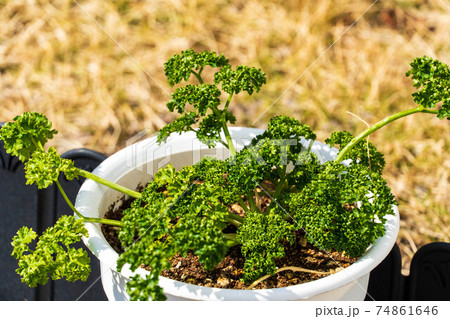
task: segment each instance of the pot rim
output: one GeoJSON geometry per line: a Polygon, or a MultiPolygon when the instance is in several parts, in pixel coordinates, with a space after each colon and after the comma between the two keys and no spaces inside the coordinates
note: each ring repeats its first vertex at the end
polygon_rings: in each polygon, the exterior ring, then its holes
{"type": "MultiPolygon", "coordinates": [[[[357,280],[368,273],[384,260],[394,245],[399,231],[399,214],[397,206],[393,206],[394,215],[387,215],[385,236],[378,238],[374,244],[354,263],[348,267],[336,273],[314,281],[281,288],[245,290],[206,287],[180,282],[160,276],[160,284],[163,289],[164,293],[196,300],[203,299],[217,300],[228,299],[251,299],[255,300],[266,299],[269,295],[272,300],[291,300],[311,297],[346,285],[354,281],[358,284],[357,280]]],[[[157,148],[155,142],[157,137],[151,137],[123,149],[109,157],[96,168],[93,173],[109,180],[116,181],[133,168],[123,164],[130,152],[130,148],[135,147],[136,150],[147,150],[151,147],[157,148]]],[[[85,223],[86,227],[89,233],[89,238],[83,238],[84,243],[103,264],[115,271],[118,255],[108,243],[102,233],[99,224],[85,223]]],[[[75,206],[84,216],[95,216],[104,194],[109,189],[90,180],[85,180],[78,193],[75,206]],[[94,202],[88,206],[86,202],[94,202]]],[[[165,144],[177,147],[174,154],[192,150],[192,142],[195,138],[195,132],[190,132],[179,135],[171,135],[165,144]]],[[[237,148],[242,147],[245,142],[264,131],[260,129],[240,127],[229,127],[232,138],[236,140],[237,148]]],[[[316,152],[327,152],[331,158],[336,156],[337,150],[319,142],[315,142],[312,150],[316,152]]],[[[133,272],[125,265],[120,273],[127,278],[135,274],[148,274],[146,270],[140,268],[133,272]]],[[[141,163],[139,157],[135,163],[137,168],[141,163]]],[[[225,149],[223,145],[218,145],[216,149],[221,148],[225,149]]]]}

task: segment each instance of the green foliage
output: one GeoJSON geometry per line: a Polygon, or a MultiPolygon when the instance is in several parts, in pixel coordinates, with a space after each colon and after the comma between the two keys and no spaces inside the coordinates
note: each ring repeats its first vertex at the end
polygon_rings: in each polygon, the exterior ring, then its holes
{"type": "Polygon", "coordinates": [[[214,76],[214,82],[217,84],[221,83],[222,89],[225,92],[229,94],[237,94],[242,91],[246,91],[250,96],[254,91],[258,92],[262,85],[266,83],[266,79],[265,74],[260,69],[253,67],[252,68],[245,66],[239,66],[233,71],[230,65],[224,65],[214,76]]]}
{"type": "Polygon", "coordinates": [[[221,67],[227,65],[229,60],[222,55],[217,55],[217,53],[205,51],[197,54],[194,50],[190,49],[191,50],[182,51],[180,55],[176,54],[173,56],[164,64],[165,68],[165,74],[167,78],[167,82],[172,86],[179,83],[183,80],[187,82],[191,74],[195,71],[201,72],[205,66],[216,67],[221,67]]]}
{"type": "Polygon", "coordinates": [[[4,141],[6,152],[14,156],[19,156],[20,161],[24,162],[28,160],[33,153],[37,150],[41,150],[45,143],[55,135],[57,131],[51,128],[52,125],[45,115],[38,113],[26,112],[21,115],[14,118],[13,121],[6,123],[0,130],[0,139],[4,141]]]}
{"type": "Polygon", "coordinates": [[[297,162],[299,157],[305,150],[302,143],[302,139],[311,140],[315,140],[316,136],[311,130],[308,125],[301,124],[298,120],[284,116],[278,116],[271,119],[268,124],[268,129],[262,134],[254,138],[251,143],[247,148],[260,164],[266,165],[269,170],[273,167],[284,167],[291,162],[294,164],[297,162]]]}
{"type": "MultiPolygon", "coordinates": [[[[344,160],[351,159],[352,161],[352,165],[363,165],[370,168],[372,171],[381,173],[383,171],[385,164],[384,156],[374,147],[372,143],[363,140],[358,143],[348,152],[344,158],[344,160]]],[[[326,139],[325,142],[332,147],[338,144],[341,150],[343,148],[354,138],[352,134],[346,131],[339,131],[331,134],[330,138],[326,139]]]]}
{"type": "Polygon", "coordinates": [[[187,103],[191,104],[196,111],[197,109],[199,115],[204,116],[208,110],[208,109],[215,108],[220,104],[219,96],[221,95],[221,91],[214,85],[210,84],[201,84],[199,85],[188,85],[179,88],[172,94],[172,98],[167,104],[168,109],[172,112],[176,109],[178,113],[183,114],[184,110],[187,103]]]}
{"type": "Polygon", "coordinates": [[[72,216],[64,216],[57,221],[55,225],[49,228],[40,236],[35,249],[30,248],[30,244],[37,238],[37,234],[31,229],[24,226],[17,233],[12,242],[13,249],[12,256],[19,260],[18,264],[19,268],[15,271],[22,277],[23,282],[34,288],[38,284],[45,285],[50,276],[52,280],[60,279],[64,277],[67,281],[86,280],[90,272],[90,260],[86,252],[82,249],[75,249],[71,245],[80,241],[82,236],[88,235],[83,223],[72,216]]]}
{"type": "MultiPolygon", "coordinates": [[[[131,300],[136,301],[146,301],[150,300],[157,301],[163,301],[168,298],[164,295],[163,289],[158,285],[159,278],[155,275],[150,275],[143,276],[137,275],[130,277],[130,281],[127,285],[127,292],[129,295],[131,300]]],[[[158,269],[155,269],[152,273],[158,274],[158,269]]]]}
{"type": "Polygon", "coordinates": [[[176,253],[173,251],[174,246],[169,243],[155,242],[151,241],[150,237],[144,236],[138,240],[133,244],[132,249],[128,249],[125,253],[120,256],[117,264],[118,270],[122,268],[125,263],[130,264],[131,271],[134,271],[143,264],[150,265],[151,269],[150,273],[142,277],[140,275],[136,275],[130,278],[131,280],[127,285],[127,292],[130,296],[131,300],[137,301],[142,300],[142,301],[149,300],[161,301],[166,299],[162,289],[158,284],[159,280],[159,275],[163,269],[170,267],[169,258],[176,253]]]}
{"type": "Polygon", "coordinates": [[[78,171],[72,160],[61,158],[54,148],[50,147],[47,152],[41,151],[39,150],[34,152],[29,160],[25,164],[25,175],[27,180],[26,184],[36,184],[39,189],[46,188],[59,178],[61,172],[63,172],[68,180],[71,180],[78,177],[78,171]]]}
{"type": "Polygon", "coordinates": [[[231,177],[231,180],[229,175],[230,165],[229,160],[222,161],[211,157],[204,157],[202,160],[194,165],[196,170],[196,177],[201,181],[205,181],[219,188],[220,192],[217,195],[217,199],[225,205],[228,205],[237,202],[238,198],[243,193],[243,189],[245,186],[241,185],[231,177]]]}
{"type": "Polygon", "coordinates": [[[411,69],[406,74],[406,76],[412,76],[414,87],[420,89],[419,91],[413,94],[414,102],[425,108],[436,108],[438,103],[442,102],[441,106],[438,110],[437,116],[441,119],[445,118],[450,119],[450,68],[444,63],[426,56],[415,58],[411,64],[411,69]]]}
{"type": "Polygon", "coordinates": [[[195,130],[191,127],[196,124],[199,118],[199,116],[194,112],[188,112],[183,115],[165,126],[159,131],[157,139],[157,143],[165,142],[170,135],[175,132],[177,133],[181,133],[189,131],[193,131],[195,130]]]}
{"type": "Polygon", "coordinates": [[[225,57],[214,52],[205,51],[197,53],[192,50],[182,51],[181,55],[176,54],[165,63],[165,72],[168,83],[172,86],[183,81],[188,81],[192,73],[200,84],[188,84],[175,90],[166,106],[172,112],[176,110],[182,116],[166,126],[160,131],[157,141],[162,142],[166,140],[171,133],[180,133],[188,131],[196,131],[197,138],[210,147],[214,147],[218,141],[231,149],[230,141],[221,141],[220,132],[227,129],[227,123],[234,124],[236,119],[228,110],[229,105],[232,95],[245,90],[250,96],[254,91],[259,92],[262,85],[266,83],[265,74],[259,69],[253,67],[239,66],[233,70],[225,57]],[[218,69],[214,74],[214,83],[204,83],[202,73],[206,65],[218,69]],[[224,93],[228,93],[228,99],[222,109],[220,106],[222,92],[219,88],[220,83],[224,93]],[[194,124],[198,124],[198,131],[193,128],[194,124]],[[186,110],[189,105],[194,111],[186,110]]]}
{"type": "Polygon", "coordinates": [[[298,139],[302,137],[308,140],[315,140],[316,136],[309,127],[310,126],[302,124],[297,120],[287,116],[278,116],[271,119],[268,124],[268,129],[267,131],[271,134],[271,138],[276,139],[286,139],[293,138],[298,139]]]}
{"type": "Polygon", "coordinates": [[[304,230],[308,241],[317,246],[327,250],[334,249],[338,251],[345,251],[349,256],[358,257],[362,255],[370,244],[383,235],[385,230],[384,225],[386,215],[393,214],[392,205],[396,204],[395,200],[382,176],[362,165],[351,165],[347,167],[341,163],[327,162],[321,166],[320,171],[308,184],[304,186],[300,193],[287,194],[283,200],[285,205],[293,215],[296,224],[299,228],[304,230]]]}
{"type": "Polygon", "coordinates": [[[265,163],[259,163],[258,160],[260,156],[256,150],[253,154],[249,148],[245,148],[236,155],[236,156],[227,160],[229,166],[226,178],[227,183],[226,188],[233,196],[234,202],[242,195],[253,191],[263,179],[265,171],[268,169],[265,163]]]}
{"type": "Polygon", "coordinates": [[[170,266],[169,259],[178,252],[185,256],[190,249],[195,252],[206,269],[212,269],[225,255],[228,249],[222,230],[226,227],[226,218],[229,214],[227,208],[219,199],[222,195],[222,188],[208,181],[200,181],[199,177],[203,172],[198,172],[199,166],[188,166],[178,171],[169,165],[158,172],[153,180],[142,193],[142,198],[134,202],[131,207],[125,211],[123,217],[124,227],[120,229],[119,238],[123,245],[129,247],[120,257],[118,261],[118,271],[127,263],[134,270],[144,263],[150,267],[152,273],[145,278],[138,278],[132,283],[133,299],[140,300],[148,295],[140,295],[139,287],[145,286],[153,300],[161,300],[160,289],[157,283],[160,272],[170,266]]]}
{"type": "Polygon", "coordinates": [[[322,168],[316,154],[307,152],[303,152],[299,154],[299,155],[292,171],[288,174],[287,179],[288,185],[290,185],[292,190],[300,191],[314,178],[319,174],[322,168]]]}
{"type": "Polygon", "coordinates": [[[250,283],[267,274],[274,274],[276,270],[276,259],[284,257],[285,254],[282,242],[287,241],[292,244],[294,239],[293,232],[295,226],[287,222],[283,213],[276,213],[277,209],[273,209],[269,213],[263,214],[256,212],[251,212],[247,214],[242,225],[237,232],[237,239],[242,246],[241,251],[245,258],[244,272],[243,281],[250,283]]]}
{"type": "Polygon", "coordinates": [[[218,110],[217,113],[221,115],[219,117],[212,113],[203,118],[203,119],[199,124],[199,126],[196,132],[196,136],[201,142],[210,147],[214,147],[217,142],[221,142],[220,138],[220,134],[222,130],[222,123],[221,119],[228,123],[233,124],[235,123],[236,119],[233,114],[225,110],[218,110]]]}

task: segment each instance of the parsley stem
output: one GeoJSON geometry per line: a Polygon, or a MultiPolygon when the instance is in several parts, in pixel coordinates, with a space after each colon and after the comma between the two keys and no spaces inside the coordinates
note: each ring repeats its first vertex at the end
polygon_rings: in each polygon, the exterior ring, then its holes
{"type": "Polygon", "coordinates": [[[225,121],[223,121],[223,128],[224,134],[226,138],[229,150],[230,150],[230,154],[232,157],[236,155],[236,150],[232,141],[232,139],[225,121]]]}
{"type": "Polygon", "coordinates": [[[222,122],[222,127],[227,143],[226,143],[228,148],[230,151],[230,156],[232,157],[236,155],[236,150],[232,141],[232,139],[228,129],[226,121],[224,117],[218,109],[217,107],[211,107],[211,109],[217,118],[220,119],[221,124],[222,122]]]}
{"type": "Polygon", "coordinates": [[[80,218],[84,218],[84,216],[75,208],[65,192],[58,180],[55,181],[55,182],[61,194],[68,205],[75,214],[80,218]]]}
{"type": "Polygon", "coordinates": [[[228,216],[228,218],[230,218],[242,224],[244,221],[244,217],[242,217],[236,214],[237,213],[230,212],[228,216]]]}
{"type": "Polygon", "coordinates": [[[250,208],[250,210],[254,212],[258,212],[259,210],[257,208],[255,201],[253,197],[252,191],[249,191],[247,195],[247,200],[249,204],[250,208]]]}
{"type": "Polygon", "coordinates": [[[238,201],[240,205],[247,214],[250,210],[249,208],[245,203],[241,197],[239,197],[238,201]]]}
{"type": "Polygon", "coordinates": [[[229,247],[235,246],[239,244],[239,243],[236,239],[236,234],[234,233],[227,233],[223,235],[226,241],[226,245],[229,247]]]}
{"type": "Polygon", "coordinates": [[[77,216],[84,222],[99,223],[109,225],[122,227],[123,223],[120,221],[101,218],[96,218],[86,217],[84,216],[75,208],[65,192],[62,187],[58,180],[55,182],[58,188],[64,199],[68,205],[77,216]]]}
{"type": "Polygon", "coordinates": [[[423,113],[436,114],[439,112],[436,110],[427,109],[420,106],[419,107],[402,111],[393,115],[389,116],[378,122],[361,133],[350,141],[344,148],[340,150],[337,157],[333,160],[337,163],[339,163],[344,160],[347,153],[358,143],[365,138],[379,129],[392,122],[403,117],[413,114],[418,113],[423,113]]]}
{"type": "Polygon", "coordinates": [[[255,199],[256,205],[258,210],[261,211],[261,203],[259,195],[258,190],[256,187],[254,191],[255,195],[255,199]]]}
{"type": "Polygon", "coordinates": [[[223,234],[226,239],[229,239],[234,240],[236,238],[236,234],[234,233],[225,233],[227,234],[223,234]]]}
{"type": "Polygon", "coordinates": [[[307,153],[310,153],[313,145],[314,145],[315,140],[313,139],[311,139],[308,146],[307,151],[307,153]]]}
{"type": "Polygon", "coordinates": [[[41,142],[40,141],[36,141],[36,139],[32,136],[31,138],[32,142],[37,149],[43,152],[45,152],[44,148],[41,142]]]}
{"type": "Polygon", "coordinates": [[[225,141],[220,140],[219,143],[220,143],[226,147],[227,149],[228,147],[227,143],[223,142],[225,141]]]}
{"type": "MultiPolygon", "coordinates": [[[[65,201],[73,212],[84,222],[89,222],[93,223],[95,222],[108,225],[117,226],[121,227],[124,224],[120,221],[101,218],[93,218],[84,216],[77,210],[68,197],[62,186],[57,179],[55,182],[59,190],[65,201]]],[[[39,150],[44,151],[44,149],[41,143],[33,138],[33,142],[39,150]]],[[[87,173],[93,176],[98,176],[78,168],[78,173],[82,176],[88,178],[88,177],[82,174],[87,173]]],[[[120,189],[114,188],[118,190],[120,189]]]]}
{"type": "Polygon", "coordinates": [[[199,84],[203,84],[204,82],[200,74],[202,73],[200,72],[204,69],[202,68],[199,72],[199,73],[194,72],[196,71],[191,71],[192,75],[193,73],[194,75],[198,80],[201,83],[199,84]]]}
{"type": "MultiPolygon", "coordinates": [[[[99,183],[130,196],[136,198],[140,198],[141,194],[140,193],[114,183],[100,177],[87,171],[78,168],[77,171],[80,176],[91,179],[99,183]]],[[[77,215],[81,218],[82,216],[77,214],[79,214],[71,204],[70,201],[65,194],[61,186],[58,181],[56,181],[59,189],[65,198],[67,203],[68,203],[77,215]]],[[[37,146],[39,150],[44,151],[44,149],[41,143],[33,138],[33,143],[37,146]]]]}
{"type": "Polygon", "coordinates": [[[287,175],[286,174],[287,169],[287,165],[284,165],[284,168],[282,168],[282,171],[281,171],[279,183],[277,185],[277,189],[276,187],[275,193],[273,197],[276,199],[278,198],[284,186],[287,175]]]}
{"type": "Polygon", "coordinates": [[[226,218],[226,221],[231,224],[235,226],[236,227],[242,226],[240,225],[243,223],[241,223],[233,218],[232,219],[230,215],[229,214],[226,218]]]}
{"type": "Polygon", "coordinates": [[[228,97],[226,103],[224,107],[224,111],[227,111],[229,107],[231,100],[233,96],[233,91],[228,97]]]}
{"type": "Polygon", "coordinates": [[[88,178],[113,189],[135,198],[140,198],[141,194],[138,192],[134,191],[122,186],[109,181],[83,169],[78,169],[78,174],[83,177],[88,178]]]}
{"type": "Polygon", "coordinates": [[[121,221],[117,220],[116,220],[101,218],[82,217],[81,220],[84,222],[97,223],[101,223],[101,224],[114,226],[123,227],[124,225],[121,221]]]}

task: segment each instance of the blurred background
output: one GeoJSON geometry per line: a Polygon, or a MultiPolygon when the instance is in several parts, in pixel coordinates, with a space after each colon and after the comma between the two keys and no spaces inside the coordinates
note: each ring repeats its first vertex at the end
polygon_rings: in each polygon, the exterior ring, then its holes
{"type": "MultiPolygon", "coordinates": [[[[450,65],[450,2],[446,0],[393,0],[389,1],[357,0],[295,0],[273,1],[239,0],[78,0],[0,0],[0,121],[7,121],[25,111],[44,112],[60,132],[52,143],[61,153],[74,148],[87,147],[109,155],[125,146],[128,139],[144,129],[158,130],[174,117],[164,106],[173,90],[165,81],[163,63],[174,54],[190,48],[197,50],[214,50],[227,56],[233,65],[245,64],[262,68],[267,75],[267,83],[258,94],[236,96],[230,109],[237,117],[237,125],[265,128],[269,117],[280,114],[291,115],[313,127],[320,141],[326,139],[333,130],[347,130],[356,134],[367,127],[364,123],[346,112],[351,112],[371,124],[395,112],[412,107],[412,80],[404,76],[415,56],[428,55],[450,65]]],[[[424,114],[402,119],[372,135],[370,139],[386,156],[387,166],[384,174],[399,202],[401,229],[398,241],[403,257],[403,273],[408,274],[410,258],[419,247],[431,241],[450,241],[449,190],[450,154],[449,122],[424,114]]]]}

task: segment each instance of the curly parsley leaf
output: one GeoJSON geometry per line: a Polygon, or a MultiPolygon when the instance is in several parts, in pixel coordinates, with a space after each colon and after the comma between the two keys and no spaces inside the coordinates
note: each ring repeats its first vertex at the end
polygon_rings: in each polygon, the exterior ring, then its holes
{"type": "Polygon", "coordinates": [[[195,131],[192,126],[195,125],[199,117],[195,112],[189,112],[176,119],[162,128],[159,132],[157,138],[157,142],[160,143],[166,141],[170,134],[175,133],[180,133],[190,131],[195,131]]]}
{"type": "Polygon", "coordinates": [[[278,183],[283,183],[286,177],[286,169],[289,164],[297,165],[301,159],[303,153],[309,153],[302,143],[302,139],[315,139],[315,135],[307,125],[301,124],[298,120],[284,116],[278,116],[270,120],[268,128],[264,133],[253,138],[251,142],[244,150],[240,152],[241,161],[247,167],[251,167],[251,171],[258,172],[258,176],[254,175],[252,178],[259,183],[266,179],[278,183]]]}
{"type": "Polygon", "coordinates": [[[220,191],[216,195],[218,200],[220,201],[225,205],[227,205],[236,202],[238,197],[242,195],[242,191],[233,184],[229,179],[229,169],[230,169],[228,161],[220,160],[215,158],[209,157],[204,157],[202,160],[194,165],[196,170],[196,176],[198,180],[207,181],[209,183],[218,187],[220,191]]]}
{"type": "Polygon", "coordinates": [[[22,228],[18,230],[17,235],[13,237],[13,242],[11,243],[14,248],[12,254],[13,258],[19,259],[25,252],[30,251],[29,247],[28,246],[35,238],[36,240],[37,234],[33,230],[25,226],[22,227],[22,228]]]}
{"type": "Polygon", "coordinates": [[[140,199],[136,200],[129,209],[125,210],[122,220],[124,225],[119,232],[119,238],[124,246],[129,247],[118,259],[118,271],[122,268],[125,263],[130,264],[131,270],[137,269],[140,265],[145,264],[150,268],[150,275],[145,278],[135,278],[130,287],[133,300],[141,300],[149,296],[158,301],[161,297],[157,279],[161,271],[170,267],[170,258],[178,252],[184,255],[190,250],[194,251],[205,268],[210,269],[223,259],[228,249],[222,230],[226,227],[226,216],[230,213],[220,200],[222,194],[221,187],[208,181],[199,181],[198,166],[187,166],[177,171],[169,164],[157,173],[154,180],[145,188],[140,199]],[[144,287],[151,290],[140,291],[144,287]]]}
{"type": "Polygon", "coordinates": [[[4,142],[6,152],[14,156],[18,156],[20,161],[24,162],[27,161],[36,150],[41,150],[48,140],[52,138],[57,132],[56,130],[52,129],[52,124],[45,115],[40,113],[26,112],[21,115],[14,118],[13,121],[6,123],[0,130],[0,137],[4,142]]]}
{"type": "Polygon", "coordinates": [[[273,139],[281,139],[298,138],[303,137],[308,140],[316,140],[316,134],[312,131],[308,125],[302,124],[297,120],[293,118],[286,116],[277,116],[269,120],[268,127],[268,131],[273,139]]]}
{"type": "Polygon", "coordinates": [[[165,301],[167,298],[164,293],[162,288],[158,285],[159,279],[159,275],[157,279],[152,275],[147,275],[144,277],[138,274],[134,276],[130,277],[130,282],[127,283],[127,292],[129,295],[131,300],[136,301],[146,301],[150,300],[157,301],[165,301]]]}
{"type": "Polygon", "coordinates": [[[214,76],[214,82],[218,85],[220,82],[223,91],[229,94],[237,94],[242,91],[246,91],[250,96],[254,91],[258,92],[262,85],[266,83],[265,73],[261,71],[261,69],[253,67],[242,66],[238,66],[233,71],[230,65],[226,65],[219,70],[214,76]]]}
{"type": "Polygon", "coordinates": [[[183,202],[184,206],[190,203],[182,216],[173,228],[173,240],[180,253],[184,255],[191,249],[198,256],[200,264],[201,262],[206,270],[212,270],[225,256],[228,249],[222,231],[226,227],[225,218],[228,214],[227,208],[219,202],[215,196],[206,197],[216,191],[217,187],[205,184],[198,185],[191,198],[189,195],[183,202]]]}
{"type": "Polygon", "coordinates": [[[26,185],[36,184],[39,189],[46,188],[59,178],[61,172],[63,172],[68,180],[71,180],[78,177],[78,171],[72,160],[61,158],[54,148],[50,147],[47,152],[41,151],[39,150],[34,152],[29,160],[25,164],[25,176],[27,180],[26,185]]]}
{"type": "Polygon", "coordinates": [[[22,227],[13,239],[12,243],[13,249],[12,256],[19,260],[16,272],[22,277],[22,281],[31,287],[35,287],[39,284],[43,285],[47,283],[50,275],[53,281],[65,277],[67,281],[86,280],[90,272],[90,260],[86,252],[82,249],[75,249],[71,245],[80,241],[82,236],[88,236],[88,232],[84,227],[84,223],[72,216],[63,215],[53,226],[49,228],[40,236],[36,245],[35,249],[29,248],[32,241],[37,238],[37,234],[31,229],[27,227],[22,227]]]}
{"type": "Polygon", "coordinates": [[[445,118],[450,119],[450,68],[444,63],[426,56],[415,58],[411,64],[411,69],[406,74],[406,76],[412,76],[414,87],[420,90],[412,94],[415,102],[425,108],[436,108],[438,103],[442,102],[442,106],[438,110],[438,118],[443,119],[445,118]]]}
{"type": "Polygon", "coordinates": [[[230,194],[234,194],[234,198],[235,202],[240,196],[253,191],[263,179],[268,168],[268,166],[258,161],[259,160],[257,152],[253,153],[250,149],[245,148],[234,156],[226,161],[229,163],[229,170],[226,177],[227,183],[226,188],[230,194]]]}
{"type": "Polygon", "coordinates": [[[203,119],[199,124],[198,130],[196,131],[196,135],[199,140],[203,143],[209,147],[214,147],[219,142],[221,142],[220,134],[222,129],[222,123],[221,119],[223,119],[227,122],[233,124],[235,123],[236,119],[233,114],[227,111],[223,110],[217,110],[221,117],[217,117],[217,115],[212,113],[203,118],[203,119]]]}
{"type": "Polygon", "coordinates": [[[190,104],[197,110],[199,115],[205,116],[208,109],[215,108],[220,104],[219,96],[221,95],[221,91],[214,85],[210,84],[201,84],[199,85],[188,85],[179,88],[172,94],[172,98],[167,104],[168,109],[173,112],[175,109],[181,114],[185,112],[185,108],[186,104],[190,104]]]}
{"type": "Polygon", "coordinates": [[[269,213],[263,214],[255,212],[248,213],[245,218],[243,225],[238,228],[236,239],[242,244],[241,250],[245,258],[243,281],[249,283],[267,274],[274,274],[276,270],[276,259],[284,257],[285,254],[282,242],[286,240],[292,244],[294,239],[293,233],[294,227],[290,224],[279,214],[275,213],[275,210],[271,210],[269,213]]]}
{"type": "Polygon", "coordinates": [[[190,50],[182,51],[180,56],[178,53],[173,56],[164,64],[165,68],[165,74],[167,78],[167,82],[172,86],[183,81],[181,80],[187,81],[192,73],[196,71],[200,73],[205,66],[220,67],[227,65],[229,60],[225,58],[222,54],[220,55],[214,52],[202,51],[204,52],[197,53],[191,49],[190,50]]]}
{"type": "Polygon", "coordinates": [[[303,125],[296,119],[285,116],[278,116],[271,119],[268,124],[268,129],[262,134],[254,138],[248,148],[257,150],[264,162],[274,166],[286,165],[289,162],[295,162],[304,149],[302,142],[302,138],[309,140],[315,140],[316,136],[309,127],[308,125],[303,125]]]}
{"type": "Polygon", "coordinates": [[[333,162],[328,162],[323,165],[321,172],[304,187],[300,193],[292,193],[286,196],[284,200],[290,212],[294,212],[294,218],[297,225],[306,232],[307,240],[318,247],[328,250],[333,249],[344,251],[351,257],[359,257],[364,253],[368,246],[385,233],[384,223],[387,215],[393,214],[392,207],[396,202],[388,186],[380,174],[369,170],[366,166],[353,165],[349,167],[333,162]]]}
{"type": "Polygon", "coordinates": [[[228,110],[233,95],[245,90],[249,94],[259,91],[262,85],[266,83],[265,73],[255,67],[239,66],[233,71],[225,57],[214,52],[205,52],[197,53],[192,50],[182,51],[181,55],[175,54],[165,65],[165,71],[169,84],[173,86],[183,80],[187,81],[192,73],[198,80],[199,84],[190,84],[177,88],[171,96],[171,100],[167,103],[167,107],[171,112],[176,111],[183,116],[162,129],[158,137],[158,143],[166,140],[169,134],[175,132],[194,131],[193,125],[198,123],[199,127],[196,133],[198,138],[209,147],[213,147],[219,142],[228,147],[233,156],[236,151],[227,127],[228,123],[235,124],[235,117],[228,110]],[[201,73],[206,66],[220,69],[214,75],[214,82],[210,84],[204,83],[201,73]],[[221,102],[220,98],[222,91],[229,94],[224,106],[220,107],[221,102]],[[225,142],[219,138],[221,130],[225,136],[225,142]],[[194,111],[187,112],[187,106],[193,107],[194,111]],[[218,89],[221,83],[222,90],[218,89]]]}
{"type": "MultiPolygon", "coordinates": [[[[347,153],[343,160],[351,159],[353,164],[363,165],[370,168],[372,171],[381,173],[384,169],[385,163],[384,157],[382,153],[378,151],[372,143],[365,140],[361,140],[347,153]]],[[[329,138],[325,140],[325,143],[331,146],[339,145],[340,149],[343,149],[354,137],[350,132],[344,131],[336,131],[338,132],[333,132],[329,138]]]]}
{"type": "Polygon", "coordinates": [[[294,167],[292,171],[288,174],[287,179],[289,185],[293,188],[300,191],[318,175],[322,169],[321,165],[316,154],[307,152],[301,152],[298,156],[294,167]]]}

